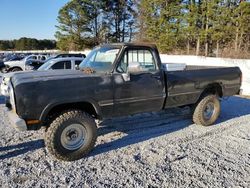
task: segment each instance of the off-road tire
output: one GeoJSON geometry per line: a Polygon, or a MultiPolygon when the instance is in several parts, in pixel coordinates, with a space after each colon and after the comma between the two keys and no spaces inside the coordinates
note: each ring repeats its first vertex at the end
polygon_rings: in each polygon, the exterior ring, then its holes
{"type": "Polygon", "coordinates": [[[45,138],[45,144],[49,153],[50,153],[58,159],[61,160],[68,161],[72,161],[80,159],[86,155],[91,151],[95,144],[97,136],[97,127],[93,118],[88,114],[82,111],[78,110],[70,110],[62,113],[54,119],[47,130],[46,129],[45,138]],[[82,125],[86,131],[86,137],[84,140],[84,144],[77,149],[73,150],[69,150],[63,146],[62,142],[61,141],[61,136],[64,129],[75,123],[82,125]]]}
{"type": "Polygon", "coordinates": [[[213,124],[218,118],[220,114],[220,102],[217,96],[215,95],[206,95],[199,101],[194,110],[193,117],[193,122],[198,125],[208,126],[213,124]],[[207,119],[204,116],[204,112],[208,103],[212,103],[214,106],[214,110],[211,116],[211,118],[207,119]]]}

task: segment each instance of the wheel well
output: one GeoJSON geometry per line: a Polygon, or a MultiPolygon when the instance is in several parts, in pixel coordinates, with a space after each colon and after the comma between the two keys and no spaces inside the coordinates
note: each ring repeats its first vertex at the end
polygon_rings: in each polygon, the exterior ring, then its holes
{"type": "Polygon", "coordinates": [[[85,102],[78,102],[76,103],[70,103],[58,105],[52,108],[47,115],[45,119],[46,120],[47,120],[54,117],[54,116],[58,115],[62,112],[66,110],[75,109],[81,110],[87,113],[93,117],[96,118],[98,118],[98,115],[94,107],[91,103],[85,102]]]}
{"type": "Polygon", "coordinates": [[[215,83],[213,84],[209,84],[202,93],[201,97],[202,96],[208,94],[214,94],[220,96],[218,97],[222,97],[223,96],[223,92],[222,87],[219,83],[215,83]]]}
{"type": "Polygon", "coordinates": [[[10,71],[11,71],[16,68],[22,70],[22,68],[17,66],[13,67],[12,67],[7,70],[10,71]]]}

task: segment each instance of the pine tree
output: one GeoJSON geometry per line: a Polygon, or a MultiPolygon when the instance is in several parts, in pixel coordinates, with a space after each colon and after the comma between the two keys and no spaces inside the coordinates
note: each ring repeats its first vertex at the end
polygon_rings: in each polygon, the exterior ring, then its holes
{"type": "Polygon", "coordinates": [[[218,57],[220,52],[234,43],[235,52],[241,49],[245,49],[249,51],[250,35],[250,2],[243,0],[211,0],[207,1],[203,0],[142,0],[138,1],[134,0],[105,0],[101,1],[95,0],[72,0],[61,9],[58,16],[59,25],[56,35],[60,49],[68,50],[71,49],[77,50],[96,45],[105,42],[122,42],[134,40],[134,33],[136,33],[136,39],[142,41],[153,42],[157,44],[161,52],[181,51],[185,50],[188,55],[192,51],[196,51],[196,55],[203,54],[207,56],[215,52],[218,57]]]}
{"type": "Polygon", "coordinates": [[[161,51],[167,51],[175,49],[177,46],[182,45],[183,37],[183,18],[182,7],[183,9],[182,1],[178,1],[152,0],[142,0],[140,5],[139,28],[142,29],[139,33],[145,38],[149,41],[156,42],[161,51]]]}
{"type": "Polygon", "coordinates": [[[105,25],[106,25],[109,32],[107,37],[109,41],[114,42],[125,42],[129,37],[131,40],[131,27],[134,23],[135,21],[136,11],[134,10],[135,4],[133,0],[105,0],[102,5],[103,7],[103,12],[105,21],[105,25]]]}
{"type": "Polygon", "coordinates": [[[196,0],[188,0],[187,2],[185,18],[186,28],[184,28],[185,34],[186,32],[187,48],[187,54],[189,54],[190,48],[190,43],[195,43],[196,45],[196,55],[199,55],[200,51],[200,37],[202,29],[201,22],[201,2],[197,2],[196,0]]]}
{"type": "Polygon", "coordinates": [[[56,32],[55,36],[58,40],[58,47],[64,50],[81,50],[86,47],[91,47],[98,44],[98,29],[99,31],[98,23],[99,9],[98,5],[98,1],[86,0],[72,0],[59,10],[58,20],[59,24],[57,27],[58,31],[56,32]]]}
{"type": "Polygon", "coordinates": [[[246,49],[249,48],[249,43],[250,19],[250,2],[242,1],[240,1],[239,5],[235,10],[236,18],[235,22],[236,21],[238,27],[237,30],[237,39],[235,43],[235,47],[236,51],[239,49],[241,49],[244,43],[248,45],[245,46],[246,49]]]}

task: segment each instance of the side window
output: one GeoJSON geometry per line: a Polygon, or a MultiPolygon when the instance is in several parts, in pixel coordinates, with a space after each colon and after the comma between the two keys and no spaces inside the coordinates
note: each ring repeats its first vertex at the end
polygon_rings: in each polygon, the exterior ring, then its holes
{"type": "Polygon", "coordinates": [[[43,56],[41,58],[42,61],[46,60],[46,58],[47,57],[43,56]]]}
{"type": "Polygon", "coordinates": [[[66,61],[64,64],[64,69],[71,69],[71,61],[66,61]]]}
{"type": "Polygon", "coordinates": [[[61,61],[63,62],[58,62],[54,64],[54,65],[50,68],[54,70],[59,69],[71,69],[71,61],[61,61]]]}
{"type": "Polygon", "coordinates": [[[151,72],[157,70],[157,67],[152,54],[150,50],[144,50],[137,49],[133,50],[130,50],[126,51],[118,67],[117,66],[117,71],[121,73],[128,72],[126,71],[133,72],[151,72]]]}

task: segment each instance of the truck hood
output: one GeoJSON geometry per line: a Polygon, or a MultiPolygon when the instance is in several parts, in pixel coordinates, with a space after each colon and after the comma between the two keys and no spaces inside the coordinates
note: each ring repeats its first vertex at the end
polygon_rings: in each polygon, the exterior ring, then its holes
{"type": "Polygon", "coordinates": [[[15,86],[15,85],[23,83],[36,82],[52,80],[67,79],[83,77],[92,77],[97,75],[91,74],[85,74],[82,72],[78,70],[51,70],[47,71],[33,71],[21,72],[17,72],[7,75],[11,77],[12,84],[15,86]]]}

